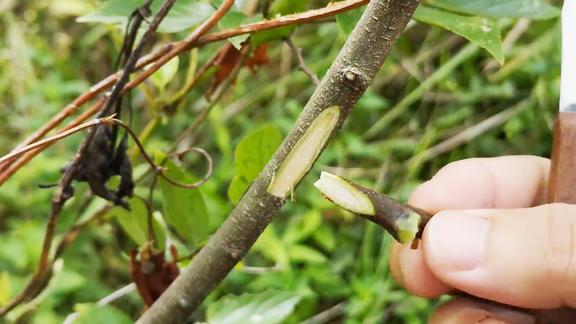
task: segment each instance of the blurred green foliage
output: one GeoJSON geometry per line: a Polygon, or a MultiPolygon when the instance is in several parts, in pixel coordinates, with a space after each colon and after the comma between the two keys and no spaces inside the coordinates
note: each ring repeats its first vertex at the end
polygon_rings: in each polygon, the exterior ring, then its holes
{"type": "MultiPolygon", "coordinates": [[[[354,181],[406,200],[412,189],[449,162],[463,158],[521,154],[549,155],[552,123],[559,95],[560,39],[557,8],[545,1],[509,0],[509,6],[494,11],[492,1],[425,0],[434,15],[414,20],[396,45],[368,92],[362,97],[347,122],[287,204],[244,259],[209,298],[194,318],[229,324],[226,315],[235,310],[246,316],[273,308],[276,322],[298,323],[323,312],[334,315],[334,320],[349,323],[423,323],[438,301],[411,297],[394,282],[387,267],[391,238],[380,229],[330,205],[311,186],[321,170],[331,169],[354,181]],[[469,21],[490,21],[500,32],[488,36],[437,23],[445,10],[445,16],[470,15],[469,21]],[[506,62],[501,66],[475,43],[485,48],[479,37],[501,52],[506,62]],[[418,20],[440,25],[468,38],[464,39],[436,26],[426,25],[418,20]],[[384,117],[383,128],[373,126],[384,117]]],[[[55,265],[53,279],[40,297],[10,313],[6,320],[33,323],[58,323],[77,311],[77,322],[122,323],[138,317],[143,305],[135,291],[104,308],[95,302],[130,282],[129,251],[142,245],[147,233],[141,231],[148,213],[153,213],[157,237],[168,236],[183,257],[196,251],[229,213],[236,201],[279,139],[276,133],[287,134],[315,87],[297,67],[295,56],[280,39],[290,32],[310,69],[321,77],[333,61],[359,15],[357,10],[325,22],[260,34],[257,41],[269,41],[269,63],[255,71],[243,70],[217,102],[211,103],[204,97],[212,78],[204,78],[180,98],[197,68],[207,62],[224,43],[212,44],[182,56],[133,93],[132,127],[141,134],[148,152],[168,152],[182,131],[203,111],[211,109],[208,116],[184,142],[200,146],[210,152],[215,164],[214,176],[198,191],[185,191],[161,183],[154,196],[152,210],[135,206],[132,221],[129,213],[112,212],[86,226],[55,265]]],[[[112,10],[96,0],[0,1],[0,153],[8,151],[96,81],[111,73],[122,38],[122,26],[99,23],[78,23],[76,17],[85,16],[84,21],[103,21],[95,18],[128,13],[125,8],[112,10]]],[[[71,158],[83,135],[78,134],[61,141],[34,159],[0,188],[0,306],[21,290],[37,264],[53,190],[39,189],[37,185],[57,182],[60,168],[71,158]]],[[[241,13],[253,1],[245,0],[238,3],[219,28],[227,28],[256,19],[323,6],[329,1],[261,1],[263,12],[241,13]]],[[[57,230],[61,234],[78,221],[89,219],[105,202],[90,199],[85,184],[76,184],[76,195],[66,206],[57,230]]],[[[182,182],[202,178],[206,162],[190,153],[185,159],[170,162],[171,175],[182,182]]],[[[138,199],[147,198],[150,182],[145,161],[133,150],[138,199]]],[[[158,42],[182,39],[199,20],[191,19],[177,26],[158,36],[158,42]]],[[[191,5],[207,8],[208,1],[185,1],[191,5]]],[[[121,7],[136,2],[113,1],[121,7]]],[[[245,39],[235,39],[237,46],[245,39]]]]}

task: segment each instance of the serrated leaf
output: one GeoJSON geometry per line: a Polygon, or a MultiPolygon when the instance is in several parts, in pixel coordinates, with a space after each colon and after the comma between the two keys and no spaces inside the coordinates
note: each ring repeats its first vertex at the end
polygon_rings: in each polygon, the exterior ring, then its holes
{"type": "Polygon", "coordinates": [[[306,245],[295,244],[288,247],[288,254],[291,261],[294,262],[310,263],[315,264],[326,262],[327,258],[320,252],[306,245]]]}
{"type": "Polygon", "coordinates": [[[207,322],[211,324],[235,324],[264,323],[269,324],[282,323],[293,311],[295,307],[301,299],[302,295],[294,292],[276,291],[269,290],[257,294],[229,295],[225,296],[216,302],[209,304],[207,312],[207,322]]]}
{"type": "MultiPolygon", "coordinates": [[[[148,209],[143,200],[137,197],[133,197],[128,202],[130,209],[130,211],[118,206],[113,208],[109,211],[109,215],[116,218],[124,231],[137,245],[142,246],[148,242],[149,242],[148,229],[148,209]]],[[[166,230],[160,221],[153,215],[152,217],[154,232],[156,239],[154,246],[160,250],[164,250],[166,238],[166,230]]]]}
{"type": "Polygon", "coordinates": [[[543,0],[453,0],[428,0],[428,3],[443,9],[466,14],[493,17],[512,17],[517,18],[524,17],[534,19],[548,19],[560,16],[560,10],[543,0]]]}
{"type": "Polygon", "coordinates": [[[121,324],[128,324],[133,323],[131,319],[125,314],[113,306],[107,305],[100,306],[95,304],[80,304],[75,307],[78,313],[78,317],[74,321],[75,324],[106,324],[110,323],[121,324]]]}
{"type": "Polygon", "coordinates": [[[344,33],[344,34],[349,35],[352,31],[356,25],[358,21],[362,15],[364,8],[359,8],[350,10],[340,14],[336,15],[336,21],[339,27],[344,33]]]}
{"type": "Polygon", "coordinates": [[[170,81],[174,78],[178,69],[179,64],[179,60],[178,56],[176,56],[161,67],[155,72],[150,76],[150,79],[155,86],[163,93],[165,87],[168,83],[170,81]]]}
{"type": "MultiPolygon", "coordinates": [[[[191,189],[179,187],[172,184],[160,177],[158,183],[162,196],[163,213],[167,223],[173,226],[177,233],[194,244],[199,245],[207,238],[210,231],[210,217],[203,198],[200,188],[191,189]]],[[[194,183],[194,178],[169,159],[163,164],[166,169],[165,175],[169,178],[182,183],[194,183]]],[[[165,156],[161,153],[157,153],[156,161],[162,161],[165,156]]]]}
{"type": "Polygon", "coordinates": [[[490,18],[465,16],[434,8],[425,6],[420,6],[414,14],[414,18],[422,22],[439,26],[466,38],[472,42],[487,50],[500,64],[503,64],[504,60],[499,26],[495,20],[490,18]]]}
{"type": "Polygon", "coordinates": [[[270,125],[266,125],[249,134],[240,141],[235,151],[235,176],[229,188],[228,193],[229,197],[232,202],[237,202],[249,185],[258,175],[272,156],[282,139],[281,132],[274,126],[270,125]]]}
{"type": "MultiPolygon", "coordinates": [[[[195,0],[179,0],[174,5],[157,30],[164,33],[173,33],[178,32],[199,24],[210,16],[214,12],[214,8],[208,3],[195,0]]],[[[142,5],[142,0],[113,0],[106,3],[96,10],[88,15],[82,16],[77,19],[78,22],[94,22],[112,24],[126,25],[128,19],[131,13],[138,7],[142,5]]],[[[153,1],[151,7],[153,13],[157,12],[162,2],[163,1],[153,1]]]]}

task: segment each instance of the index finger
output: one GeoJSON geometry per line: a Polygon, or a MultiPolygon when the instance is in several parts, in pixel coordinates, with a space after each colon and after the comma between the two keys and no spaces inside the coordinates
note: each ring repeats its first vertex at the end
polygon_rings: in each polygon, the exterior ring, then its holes
{"type": "Polygon", "coordinates": [[[430,180],[422,184],[415,190],[410,199],[410,204],[433,213],[450,209],[460,209],[525,208],[545,203],[550,163],[548,159],[535,156],[504,156],[493,158],[476,158],[458,161],[449,164],[443,168],[430,180]]]}

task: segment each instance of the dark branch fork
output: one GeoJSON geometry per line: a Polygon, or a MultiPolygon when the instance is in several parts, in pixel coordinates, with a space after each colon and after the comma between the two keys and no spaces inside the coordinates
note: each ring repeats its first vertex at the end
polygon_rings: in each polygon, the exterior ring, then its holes
{"type": "MultiPolygon", "coordinates": [[[[132,178],[132,166],[127,154],[127,138],[126,133],[117,146],[118,125],[99,125],[88,135],[84,146],[75,159],[65,171],[72,173],[72,179],[80,181],[86,181],[94,194],[128,209],[127,203],[123,201],[124,197],[132,195],[134,184],[132,178]],[[106,187],[107,181],[114,175],[120,175],[120,186],[115,192],[106,187]]],[[[123,91],[145,47],[149,45],[156,30],[162,20],[174,4],[175,0],[169,0],[164,3],[144,34],[138,46],[134,49],[134,45],[137,34],[143,22],[151,13],[150,7],[153,0],[147,0],[144,4],[134,10],[130,16],[127,24],[125,38],[117,60],[117,66],[124,63],[123,69],[120,77],[107,96],[104,106],[99,113],[97,117],[103,117],[114,114],[120,119],[123,102],[122,97],[129,93],[123,91]]],[[[63,187],[64,201],[74,193],[70,183],[63,187]]]]}
{"type": "MultiPolygon", "coordinates": [[[[42,291],[50,278],[53,260],[50,256],[52,241],[54,237],[57,220],[66,201],[70,198],[72,193],[71,184],[75,179],[82,178],[78,176],[80,167],[84,161],[93,162],[84,159],[93,155],[95,150],[99,150],[101,146],[109,147],[112,139],[110,125],[98,125],[96,130],[90,131],[78,150],[72,162],[65,168],[52,201],[52,210],[48,221],[38,266],[36,271],[23,291],[7,304],[0,308],[0,318],[18,305],[34,298],[42,291]]],[[[149,45],[156,30],[173,5],[176,0],[165,0],[160,9],[151,22],[137,47],[129,54],[122,72],[116,83],[106,98],[104,106],[98,116],[104,116],[115,108],[124,88],[129,81],[129,77],[142,53],[144,48],[149,45]]],[[[151,0],[147,0],[142,6],[136,9],[137,13],[132,15],[133,22],[130,34],[136,35],[135,28],[140,26],[144,18],[143,13],[148,13],[151,0]]],[[[122,55],[126,54],[128,48],[132,47],[134,39],[124,43],[122,55]]],[[[122,164],[127,162],[127,156],[121,156],[122,164]]],[[[101,194],[101,188],[96,188],[95,194],[101,194]]],[[[120,190],[127,190],[121,186],[120,190]]],[[[94,190],[92,182],[90,187],[94,190]]]]}
{"type": "MultiPolygon", "coordinates": [[[[227,1],[223,2],[213,15],[183,40],[165,45],[153,52],[142,57],[136,64],[135,69],[141,69],[147,65],[147,70],[126,85],[124,92],[132,89],[141,83],[153,73],[172,58],[187,50],[213,42],[224,40],[231,37],[290,25],[310,23],[366,4],[369,0],[347,0],[331,4],[323,8],[310,10],[305,12],[284,16],[249,24],[223,31],[205,35],[222,17],[230,8],[234,1],[227,1]]],[[[122,71],[110,75],[93,86],[89,90],[78,97],[54,116],[43,126],[32,134],[19,145],[14,150],[38,141],[68,117],[75,113],[81,106],[115,84],[122,71]]],[[[0,165],[0,186],[22,167],[48,146],[42,146],[23,155],[18,159],[9,161],[0,165]]],[[[58,132],[62,132],[81,124],[100,111],[105,102],[102,98],[58,132]]]]}

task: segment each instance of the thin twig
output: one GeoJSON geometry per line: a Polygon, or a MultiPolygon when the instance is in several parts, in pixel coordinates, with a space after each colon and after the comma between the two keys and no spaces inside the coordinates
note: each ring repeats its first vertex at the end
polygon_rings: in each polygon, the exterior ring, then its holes
{"type": "MultiPolygon", "coordinates": [[[[115,301],[136,290],[136,286],[135,283],[131,283],[119,289],[104,297],[96,303],[99,306],[104,306],[109,304],[115,301]]],[[[64,320],[63,324],[73,324],[79,315],[78,311],[68,315],[64,320]]]]}
{"type": "Polygon", "coordinates": [[[318,324],[329,323],[338,317],[344,314],[348,302],[341,302],[327,309],[300,323],[301,324],[318,324]]]}
{"type": "MultiPolygon", "coordinates": [[[[91,131],[79,148],[74,159],[67,168],[60,180],[52,201],[52,210],[47,225],[37,268],[29,282],[22,292],[7,304],[0,308],[0,317],[4,315],[15,307],[21,303],[34,298],[41,292],[50,278],[53,261],[50,257],[51,248],[56,229],[57,221],[65,203],[71,196],[71,184],[75,177],[78,170],[78,166],[83,155],[97,132],[91,131]]],[[[153,19],[143,36],[137,48],[129,56],[123,71],[107,100],[101,113],[110,109],[121,96],[121,92],[143,48],[150,42],[155,31],[176,0],[165,0],[160,9],[153,19]]],[[[150,5],[150,1],[147,1],[142,8],[150,5]]],[[[103,123],[112,119],[101,119],[103,123]]]]}
{"type": "MultiPolygon", "coordinates": [[[[442,40],[438,44],[419,50],[413,57],[407,58],[401,59],[410,61],[412,65],[418,65],[424,62],[432,60],[444,52],[462,44],[465,40],[459,36],[454,35],[442,40]]],[[[391,81],[400,79],[401,73],[405,71],[402,64],[396,64],[392,69],[380,78],[376,79],[373,87],[378,88],[391,82],[391,81]]]]}
{"type": "Polygon", "coordinates": [[[55,135],[33,143],[24,147],[22,147],[0,158],[0,164],[12,161],[15,159],[28,152],[46,146],[80,131],[99,125],[107,123],[115,116],[114,115],[95,119],[72,128],[62,132],[55,135]]]}
{"type": "Polygon", "coordinates": [[[190,152],[196,152],[203,156],[206,159],[208,167],[205,176],[200,180],[191,184],[184,183],[171,179],[165,175],[165,168],[156,164],[153,160],[147,153],[143,145],[138,138],[138,136],[130,127],[120,120],[114,118],[106,120],[109,123],[117,124],[126,130],[137,146],[145,160],[158,175],[171,184],[182,188],[191,189],[199,187],[211,178],[213,171],[213,161],[210,155],[203,149],[195,147],[192,147],[180,152],[174,153],[169,156],[182,156],[190,152]]]}
{"type": "MultiPolygon", "coordinates": [[[[46,285],[51,275],[51,269],[54,262],[55,258],[51,260],[49,256],[52,241],[55,233],[56,221],[61,209],[53,201],[53,209],[47,225],[38,266],[25,288],[8,303],[0,308],[0,318],[20,304],[36,297],[46,285]]],[[[77,132],[81,130],[101,125],[112,117],[99,118],[84,124],[63,136],[60,134],[48,139],[49,142],[53,142],[77,132]]],[[[60,253],[68,242],[74,239],[77,233],[77,229],[71,229],[65,236],[65,237],[58,246],[56,254],[60,253]]],[[[24,153],[30,146],[34,147],[35,143],[28,147],[24,147],[15,153],[24,153]]]]}
{"type": "Polygon", "coordinates": [[[302,51],[300,48],[296,47],[291,38],[287,38],[285,41],[286,43],[290,48],[293,53],[293,55],[297,58],[298,64],[299,69],[308,76],[315,86],[318,86],[320,83],[320,81],[314,72],[311,71],[308,67],[302,55],[302,51]]]}
{"type": "Polygon", "coordinates": [[[244,59],[239,60],[225,81],[221,83],[217,89],[213,93],[211,97],[207,99],[207,104],[198,114],[194,120],[178,136],[172,147],[172,151],[178,148],[185,139],[193,134],[207,117],[212,109],[219,101],[233,83],[237,76],[241,68],[246,55],[249,51],[249,47],[243,47],[241,54],[244,59]]]}
{"type": "MultiPolygon", "coordinates": [[[[49,254],[52,240],[55,232],[56,222],[66,197],[63,197],[63,184],[72,180],[67,177],[70,173],[65,174],[59,184],[60,190],[55,196],[53,203],[53,209],[48,222],[40,259],[38,267],[25,289],[9,303],[0,309],[0,316],[4,315],[15,307],[21,303],[34,298],[44,287],[50,276],[50,270],[54,260],[58,258],[68,244],[75,239],[80,230],[87,222],[79,224],[71,228],[65,235],[57,247],[53,258],[50,259],[49,254]]],[[[208,165],[208,169],[205,176],[200,180],[192,184],[181,183],[168,177],[164,174],[165,169],[155,164],[152,159],[146,152],[142,144],[133,130],[122,121],[110,117],[99,118],[84,124],[67,135],[89,128],[107,124],[116,124],[125,129],[129,135],[133,138],[145,159],[156,172],[161,177],[173,185],[189,189],[196,188],[204,183],[211,177],[213,170],[213,163],[211,157],[205,150],[198,148],[190,148],[186,150],[175,153],[169,156],[181,156],[192,151],[199,153],[206,158],[208,165]]],[[[65,137],[60,134],[48,139],[52,142],[65,137]]],[[[103,209],[102,213],[95,214],[100,215],[105,213],[108,209],[103,209]]],[[[25,152],[27,147],[20,149],[25,152]]],[[[34,147],[36,144],[29,145],[34,147]]]]}
{"type": "MultiPolygon", "coordinates": [[[[502,49],[505,54],[509,53],[515,44],[518,39],[527,31],[531,23],[531,20],[527,18],[520,18],[517,22],[508,33],[502,43],[502,49]]],[[[488,74],[493,72],[500,65],[496,59],[490,59],[481,71],[485,74],[488,74]]]]}
{"type": "Polygon", "coordinates": [[[440,67],[431,75],[393,107],[388,110],[380,119],[373,123],[371,127],[362,134],[362,139],[367,140],[372,139],[382,131],[387,128],[389,124],[399,116],[414,103],[421,99],[424,94],[439,82],[443,80],[452,73],[453,70],[478,53],[479,48],[475,43],[470,43],[465,46],[447,62],[440,67]]]}
{"type": "Polygon", "coordinates": [[[115,291],[107,296],[106,296],[97,302],[98,305],[101,306],[109,304],[120,298],[121,298],[127,294],[132,292],[136,290],[136,286],[133,282],[115,291]]]}
{"type": "MultiPolygon", "coordinates": [[[[30,151],[22,155],[22,156],[12,163],[8,162],[0,165],[0,170],[4,170],[0,175],[0,186],[22,167],[28,163],[31,160],[38,154],[52,145],[54,143],[49,143],[36,149],[30,151]]],[[[99,100],[87,110],[65,127],[59,130],[57,134],[78,126],[79,125],[87,120],[94,115],[99,111],[100,111],[105,101],[103,97],[99,100]]],[[[17,150],[20,146],[19,147],[13,150],[17,150]]]]}
{"type": "MultiPolygon", "coordinates": [[[[184,40],[164,45],[159,49],[141,58],[134,67],[136,71],[150,64],[155,63],[144,76],[134,80],[128,85],[126,90],[134,88],[146,79],[151,74],[175,56],[194,47],[198,47],[210,43],[227,39],[231,37],[297,24],[306,24],[350,10],[366,4],[370,0],[348,0],[335,3],[322,8],[262,21],[199,37],[194,33],[184,40]]],[[[38,130],[32,134],[16,147],[28,145],[40,139],[66,119],[75,113],[78,108],[112,86],[123,72],[118,72],[108,76],[93,86],[86,92],[82,94],[65,107],[38,130]]],[[[25,161],[21,163],[15,162],[0,165],[0,186],[4,183],[18,170],[40,152],[40,150],[24,155],[25,161]]],[[[221,14],[220,10],[231,0],[223,4],[207,22],[216,16],[221,14]]],[[[80,123],[87,120],[91,115],[75,120],[80,123]]],[[[211,28],[214,24],[200,27],[208,27],[204,32],[211,28]]],[[[216,22],[222,17],[216,17],[216,22]]]]}
{"type": "Polygon", "coordinates": [[[239,269],[238,270],[243,273],[259,275],[266,274],[266,273],[279,272],[285,270],[285,268],[279,264],[277,264],[272,267],[260,267],[248,266],[244,265],[239,269]]]}
{"type": "Polygon", "coordinates": [[[413,157],[408,161],[408,165],[412,165],[415,163],[421,164],[434,158],[443,153],[451,151],[458,146],[468,142],[490,130],[502,124],[530,106],[531,98],[526,98],[512,107],[488,118],[472,126],[432,147],[413,157]]]}
{"type": "Polygon", "coordinates": [[[109,212],[112,207],[111,205],[106,205],[97,211],[91,216],[87,219],[72,226],[63,236],[60,240],[55,249],[53,261],[61,257],[62,254],[66,249],[76,238],[81,231],[91,223],[96,221],[100,219],[105,216],[109,212]]]}
{"type": "Polygon", "coordinates": [[[193,46],[198,46],[232,37],[285,26],[299,24],[314,22],[320,19],[333,16],[340,13],[356,8],[366,4],[370,2],[370,0],[346,0],[348,1],[343,1],[332,3],[325,7],[304,12],[283,16],[269,20],[265,20],[231,29],[213,33],[200,38],[193,46]]]}
{"type": "Polygon", "coordinates": [[[342,124],[359,98],[365,91],[375,76],[394,43],[406,26],[419,2],[418,0],[372,0],[338,56],[315,91],[287,136],[222,225],[179,276],[136,323],[180,323],[186,321],[192,313],[245,255],[276,213],[286,201],[286,189],[295,190],[303,176],[312,166],[329,139],[342,124]],[[315,133],[314,141],[318,141],[318,136],[323,137],[326,141],[314,143],[317,147],[308,151],[302,149],[302,142],[309,142],[311,133],[315,133]],[[273,177],[280,171],[287,173],[285,183],[278,183],[282,177],[273,177]],[[289,184],[276,191],[271,190],[270,184],[289,184]],[[293,178],[287,171],[293,166],[297,169],[293,178]],[[301,155],[292,156],[293,151],[302,151],[301,155]]]}

